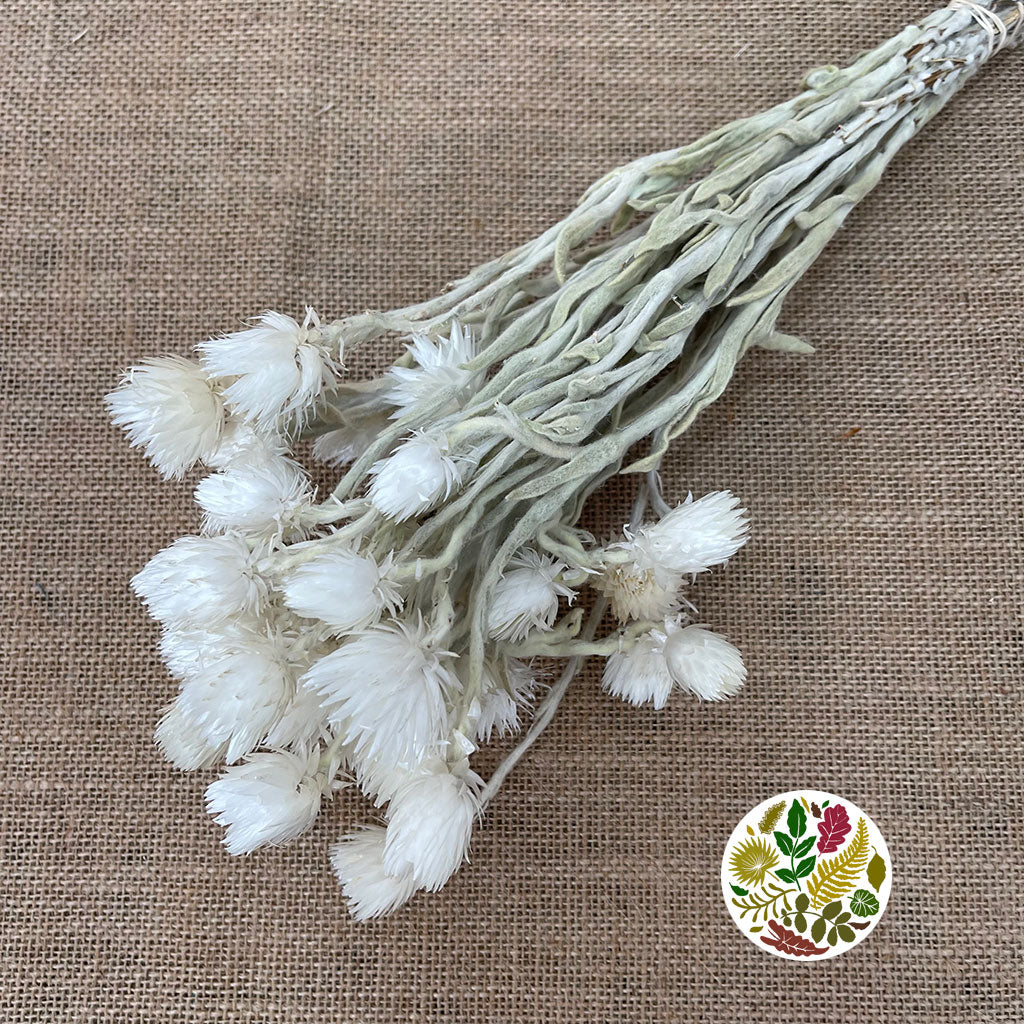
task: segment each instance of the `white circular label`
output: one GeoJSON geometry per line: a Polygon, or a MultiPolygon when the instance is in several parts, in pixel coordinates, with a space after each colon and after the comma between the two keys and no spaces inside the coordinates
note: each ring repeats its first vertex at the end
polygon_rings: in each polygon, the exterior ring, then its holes
{"type": "Polygon", "coordinates": [[[871,818],[849,800],[822,791],[804,790],[777,795],[756,806],[737,824],[726,846],[721,869],[723,897],[735,924],[760,949],[792,961],[806,963],[838,956],[862,942],[876,926],[886,906],[891,889],[892,865],[885,841],[871,818]]]}

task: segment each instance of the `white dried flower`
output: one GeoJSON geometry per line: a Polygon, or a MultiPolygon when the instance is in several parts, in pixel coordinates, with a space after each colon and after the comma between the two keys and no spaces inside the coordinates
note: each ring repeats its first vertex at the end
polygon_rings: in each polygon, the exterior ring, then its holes
{"type": "Polygon", "coordinates": [[[223,759],[227,746],[226,742],[213,744],[206,739],[199,724],[184,710],[181,701],[177,700],[168,707],[156,727],[154,738],[164,758],[176,768],[185,771],[192,771],[209,767],[223,759]]]}
{"type": "Polygon", "coordinates": [[[746,510],[741,507],[738,499],[728,491],[709,492],[695,502],[689,495],[686,501],[668,513],[657,523],[643,527],[637,531],[636,545],[645,551],[650,562],[674,573],[687,574],[699,573],[732,557],[747,540],[749,523],[746,510]]]}
{"type": "Polygon", "coordinates": [[[288,454],[288,446],[280,435],[272,431],[259,431],[249,423],[235,416],[228,416],[221,435],[220,441],[215,450],[203,458],[204,464],[213,469],[224,469],[231,466],[256,462],[271,461],[288,454]]]}
{"type": "Polygon", "coordinates": [[[652,630],[637,640],[634,645],[626,650],[614,653],[607,658],[603,674],[603,690],[636,706],[649,703],[659,710],[665,706],[672,690],[674,681],[664,657],[664,648],[666,633],[659,630],[652,630]]]}
{"type": "Polygon", "coordinates": [[[282,640],[275,636],[264,636],[254,632],[225,635],[210,642],[185,676],[179,698],[184,712],[198,725],[205,740],[212,745],[226,744],[226,761],[233,762],[254,750],[278,721],[294,691],[293,673],[287,659],[287,651],[282,640]]]}
{"type": "Polygon", "coordinates": [[[363,826],[359,832],[348,834],[331,847],[330,856],[332,868],[340,884],[353,919],[362,921],[390,914],[408,901],[418,888],[408,868],[400,875],[389,874],[384,866],[385,831],[381,826],[363,826]]]}
{"type": "Polygon", "coordinates": [[[339,366],[333,355],[339,346],[336,329],[322,327],[316,312],[308,307],[302,325],[289,316],[271,311],[261,314],[253,327],[199,344],[203,365],[210,377],[229,382],[223,388],[224,400],[231,411],[262,428],[275,428],[281,419],[296,416],[303,419],[324,393],[334,387],[339,366]]]}
{"type": "Polygon", "coordinates": [[[283,751],[253,753],[242,763],[230,767],[206,789],[206,806],[216,823],[226,828],[223,843],[230,855],[247,854],[265,845],[281,845],[310,829],[319,811],[327,773],[319,772],[320,752],[318,748],[306,756],[283,751]]]}
{"type": "Polygon", "coordinates": [[[384,859],[385,870],[396,875],[409,868],[417,885],[429,891],[440,889],[467,857],[474,818],[481,808],[472,787],[466,780],[451,773],[442,761],[431,761],[412,773],[397,789],[388,807],[384,859]]]}
{"type": "Polygon", "coordinates": [[[670,632],[664,644],[664,656],[668,669],[676,683],[706,701],[722,700],[737,693],[745,681],[746,673],[740,652],[723,637],[699,625],[690,626],[670,632]]]}
{"type": "Polygon", "coordinates": [[[224,417],[222,400],[198,365],[180,356],[166,356],[147,359],[126,371],[118,388],[107,395],[105,401],[113,423],[124,429],[132,446],[141,448],[157,470],[167,479],[181,479],[186,471],[217,449],[224,417]]]}
{"type": "Polygon", "coordinates": [[[202,480],[196,489],[195,500],[203,511],[204,528],[212,532],[236,530],[255,537],[290,536],[300,531],[304,516],[314,499],[309,480],[297,464],[287,458],[274,458],[256,462],[233,465],[202,480]]]}
{"type": "Polygon", "coordinates": [[[327,712],[321,705],[319,695],[299,686],[290,699],[280,718],[267,734],[264,741],[267,746],[280,749],[309,749],[314,743],[327,738],[327,712]]]}
{"type": "Polygon", "coordinates": [[[484,677],[475,718],[475,737],[482,742],[489,742],[495,731],[500,738],[518,732],[520,727],[519,716],[520,709],[531,706],[536,682],[533,672],[528,665],[517,659],[504,659],[503,666],[485,661],[484,677]]]}
{"type": "Polygon", "coordinates": [[[256,614],[267,596],[267,584],[256,569],[257,556],[242,537],[233,533],[215,537],[185,536],[159,552],[131,581],[132,589],[146,605],[153,618],[174,627],[214,625],[234,616],[256,614]]]}
{"type": "Polygon", "coordinates": [[[532,629],[549,630],[557,615],[560,597],[566,597],[571,603],[575,596],[574,590],[559,580],[560,573],[566,568],[565,564],[528,547],[512,558],[497,585],[487,615],[487,624],[491,638],[516,642],[523,639],[532,629]]]}
{"type": "Polygon", "coordinates": [[[334,467],[346,466],[360,456],[379,436],[390,423],[386,414],[381,413],[356,419],[344,426],[320,435],[314,440],[312,451],[313,458],[334,467]]]}
{"type": "Polygon", "coordinates": [[[625,562],[611,561],[600,574],[590,577],[590,585],[608,596],[614,613],[622,623],[631,620],[658,620],[676,611],[679,606],[679,591],[682,585],[682,575],[671,571],[651,557],[650,553],[626,528],[627,541],[611,545],[609,552],[627,552],[631,559],[625,562]]]}
{"type": "Polygon", "coordinates": [[[375,463],[370,470],[373,480],[368,493],[371,503],[383,514],[400,522],[423,513],[447,497],[461,485],[462,469],[459,462],[449,454],[447,442],[442,435],[418,431],[401,444],[390,456],[375,463]]]}
{"type": "Polygon", "coordinates": [[[285,578],[283,589],[285,603],[296,613],[307,618],[319,619],[340,633],[361,629],[377,621],[385,609],[393,614],[402,606],[399,588],[387,575],[393,567],[390,555],[378,565],[374,558],[351,549],[333,549],[325,552],[302,564],[285,578]]]}
{"type": "Polygon", "coordinates": [[[356,783],[361,793],[377,807],[381,807],[391,800],[400,785],[406,781],[412,769],[396,765],[379,757],[361,757],[354,766],[356,783]]]}
{"type": "Polygon", "coordinates": [[[385,400],[397,407],[390,418],[398,419],[410,411],[422,400],[435,398],[442,392],[450,394],[450,400],[435,412],[438,417],[457,410],[482,378],[481,374],[464,369],[476,354],[474,339],[469,331],[464,331],[459,322],[452,325],[449,337],[433,341],[426,335],[414,333],[407,348],[417,365],[410,367],[394,366],[389,373],[394,385],[384,395],[385,400]]]}
{"type": "Polygon", "coordinates": [[[318,661],[303,677],[302,684],[320,694],[332,725],[338,725],[358,759],[376,758],[393,765],[413,766],[441,746],[447,731],[447,697],[459,691],[458,680],[446,662],[447,652],[436,652],[428,642],[424,623],[384,622],[356,633],[336,650],[318,661]]]}

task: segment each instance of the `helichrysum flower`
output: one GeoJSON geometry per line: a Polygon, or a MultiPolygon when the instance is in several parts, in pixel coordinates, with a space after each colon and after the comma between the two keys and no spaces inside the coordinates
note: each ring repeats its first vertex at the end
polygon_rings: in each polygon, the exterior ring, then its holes
{"type": "Polygon", "coordinates": [[[267,597],[267,584],[256,569],[256,555],[245,540],[236,533],[213,537],[185,536],[160,552],[132,579],[132,588],[156,620],[173,626],[214,625],[233,616],[255,614],[267,597]]]}
{"type": "Polygon", "coordinates": [[[679,591],[682,585],[682,574],[671,571],[652,556],[644,546],[637,543],[635,537],[626,530],[627,540],[611,546],[611,552],[628,552],[629,561],[609,563],[601,573],[590,577],[589,584],[608,596],[613,611],[622,623],[631,620],[659,620],[677,610],[679,606],[679,591]]]}
{"type": "Polygon", "coordinates": [[[728,491],[710,492],[694,502],[691,495],[685,502],[669,512],[657,523],[645,526],[638,530],[635,542],[645,552],[651,562],[672,572],[683,574],[699,573],[732,557],[746,541],[749,526],[746,510],[741,507],[738,499],[728,491]]]}
{"type": "Polygon", "coordinates": [[[319,619],[340,633],[354,631],[376,622],[385,610],[393,614],[402,605],[398,586],[387,577],[392,565],[390,556],[379,565],[374,558],[351,549],[332,549],[299,566],[285,580],[283,590],[285,603],[297,614],[307,618],[319,619]]]}
{"type": "Polygon", "coordinates": [[[284,751],[253,753],[242,763],[230,767],[206,789],[206,809],[226,831],[223,842],[228,852],[235,855],[249,853],[264,845],[280,845],[296,837],[311,827],[319,811],[326,775],[318,773],[320,754],[319,748],[304,756],[284,751]]]}
{"type": "Polygon", "coordinates": [[[242,635],[226,635],[220,640],[211,643],[184,678],[179,700],[186,715],[195,721],[206,741],[212,745],[227,744],[226,761],[233,762],[254,750],[276,723],[285,708],[294,688],[292,673],[282,641],[274,637],[249,633],[242,635]]]}
{"type": "Polygon", "coordinates": [[[429,891],[438,890],[467,858],[473,821],[480,808],[473,789],[467,781],[452,774],[442,761],[431,761],[410,774],[404,783],[398,787],[388,807],[384,860],[385,869],[395,874],[409,868],[417,885],[429,891]]]}
{"type": "Polygon", "coordinates": [[[234,416],[229,416],[225,422],[219,443],[212,453],[204,457],[204,464],[213,469],[224,469],[233,465],[272,460],[286,455],[288,451],[287,444],[280,435],[272,431],[260,431],[246,421],[234,416]]]}
{"type": "Polygon", "coordinates": [[[312,451],[313,459],[336,467],[343,466],[355,460],[381,433],[388,425],[389,419],[387,415],[382,413],[357,419],[346,425],[319,435],[314,441],[312,451]]]}
{"type": "Polygon", "coordinates": [[[447,442],[441,434],[419,431],[408,438],[388,457],[377,462],[370,469],[373,480],[368,493],[371,503],[383,514],[399,521],[420,515],[447,498],[461,485],[462,468],[457,460],[449,454],[447,442]]]}
{"type": "Polygon", "coordinates": [[[438,416],[457,410],[482,376],[463,368],[475,356],[475,345],[471,334],[456,322],[452,325],[449,337],[432,340],[427,335],[413,334],[407,349],[412,355],[416,365],[412,367],[393,366],[389,374],[394,384],[383,397],[396,407],[391,418],[400,418],[416,406],[422,399],[434,399],[441,392],[449,394],[450,400],[436,412],[438,416]]]}
{"type": "Polygon", "coordinates": [[[338,343],[335,332],[323,328],[315,311],[308,309],[301,325],[288,315],[267,311],[249,328],[198,345],[206,373],[222,382],[224,400],[232,412],[262,428],[276,427],[283,418],[305,418],[323,394],[335,386],[338,366],[333,355],[338,343]]]}
{"type": "Polygon", "coordinates": [[[296,463],[283,457],[231,466],[202,480],[196,489],[195,500],[203,511],[204,528],[212,532],[235,530],[256,537],[293,534],[301,529],[304,514],[312,504],[313,496],[309,480],[296,463]]]}
{"type": "Polygon", "coordinates": [[[485,662],[484,678],[475,719],[475,737],[482,742],[489,742],[494,732],[500,737],[518,732],[520,727],[519,718],[520,709],[531,706],[536,680],[530,667],[520,660],[508,658],[502,666],[485,662]]]}
{"type": "Polygon", "coordinates": [[[497,585],[489,608],[487,622],[491,638],[516,642],[522,639],[533,629],[549,630],[557,615],[560,596],[571,600],[576,596],[572,588],[561,582],[559,576],[566,566],[552,557],[540,554],[532,548],[524,548],[512,559],[497,585]]]}
{"type": "Polygon", "coordinates": [[[424,623],[383,622],[356,633],[337,649],[318,661],[303,677],[302,684],[320,694],[331,723],[339,726],[358,759],[379,757],[384,763],[412,766],[440,747],[447,732],[447,697],[459,691],[459,683],[447,661],[447,652],[436,652],[428,642],[424,623]]]}
{"type": "Polygon", "coordinates": [[[632,647],[608,656],[603,673],[603,690],[636,706],[650,703],[659,710],[665,706],[673,687],[674,679],[668,668],[664,655],[665,633],[659,630],[652,630],[637,640],[632,647]]]}
{"type": "Polygon", "coordinates": [[[387,915],[406,903],[418,888],[409,867],[397,875],[389,874],[384,865],[385,828],[371,825],[345,836],[331,848],[330,857],[332,868],[340,884],[352,917],[362,921],[387,915]]]}
{"type": "Polygon", "coordinates": [[[723,637],[699,625],[689,625],[684,628],[671,631],[664,643],[664,657],[669,671],[677,684],[704,700],[721,700],[738,692],[747,676],[740,652],[723,637]]]}
{"type": "Polygon", "coordinates": [[[212,744],[204,736],[200,726],[184,709],[179,701],[175,701],[165,712],[156,728],[154,738],[164,758],[175,767],[184,771],[192,771],[209,767],[223,759],[227,746],[226,742],[212,744]]]}
{"type": "Polygon", "coordinates": [[[118,388],[106,396],[105,400],[113,422],[124,429],[132,446],[141,448],[157,470],[167,479],[181,479],[187,470],[213,453],[218,445],[224,418],[222,399],[198,365],[180,356],[165,356],[144,360],[142,364],[126,371],[118,388]]]}
{"type": "Polygon", "coordinates": [[[314,743],[325,738],[327,726],[327,712],[321,705],[319,695],[302,687],[297,687],[288,702],[280,718],[268,733],[264,741],[267,746],[279,749],[309,749],[314,743]]]}

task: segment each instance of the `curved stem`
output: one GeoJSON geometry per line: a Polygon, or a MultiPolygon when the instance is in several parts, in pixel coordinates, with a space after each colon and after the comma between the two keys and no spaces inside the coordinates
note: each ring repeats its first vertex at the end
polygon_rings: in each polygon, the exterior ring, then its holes
{"type": "MultiPolygon", "coordinates": [[[[494,797],[510,772],[540,736],[551,721],[569,686],[585,662],[585,657],[581,655],[572,658],[567,662],[559,679],[550,689],[539,706],[533,722],[521,741],[499,764],[480,793],[480,807],[482,813],[494,797]]],[[[604,614],[607,604],[606,599],[600,598],[592,609],[583,632],[586,637],[592,638],[604,614]]]]}

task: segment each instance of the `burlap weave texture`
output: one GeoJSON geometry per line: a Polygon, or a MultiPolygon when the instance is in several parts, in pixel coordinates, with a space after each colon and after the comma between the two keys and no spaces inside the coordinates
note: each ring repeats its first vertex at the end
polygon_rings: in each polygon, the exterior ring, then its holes
{"type": "MultiPolygon", "coordinates": [[[[127,591],[127,579],[158,548],[197,525],[187,486],[163,485],[106,422],[99,401],[123,366],[149,353],[180,351],[266,307],[296,312],[307,301],[329,316],[417,299],[560,217],[594,176],[634,155],[668,147],[790,94],[805,69],[869,47],[928,10],[922,0],[804,3],[535,0],[528,2],[35,2],[0,6],[0,331],[2,335],[2,610],[0,1020],[15,1022],[575,1022],[1016,1021],[1024,982],[1021,916],[1021,518],[1024,146],[1019,54],[1001,54],[900,158],[790,300],[782,324],[819,348],[811,358],[752,354],[721,401],[676,445],[664,475],[669,498],[729,486],[753,512],[754,539],[732,564],[697,587],[702,614],[744,649],[751,680],[740,698],[716,707],[676,698],[664,712],[638,711],[602,695],[593,670],[577,681],[552,728],[511,778],[473,844],[473,862],[443,891],[378,924],[352,925],[325,864],[327,843],[366,812],[354,795],[338,798],[312,834],[287,849],[231,860],[200,804],[206,778],[178,777],[152,749],[152,725],[173,690],[155,655],[156,631],[127,591]],[[868,811],[888,838],[896,882],[885,920],[862,947],[806,969],[760,954],[733,928],[719,895],[718,864],[732,824],[765,796],[808,785],[842,793],[868,811]]],[[[598,534],[620,525],[631,501],[629,481],[611,486],[587,513],[598,534]]],[[[384,358],[367,352],[351,363],[359,375],[384,358]]]]}

